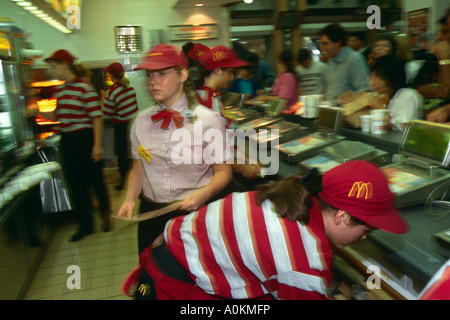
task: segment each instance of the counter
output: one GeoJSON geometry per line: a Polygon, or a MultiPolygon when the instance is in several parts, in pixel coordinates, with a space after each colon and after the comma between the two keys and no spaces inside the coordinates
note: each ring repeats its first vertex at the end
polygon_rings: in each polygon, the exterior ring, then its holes
{"type": "MultiPolygon", "coordinates": [[[[43,213],[41,199],[40,189],[39,184],[31,188],[22,192],[5,204],[0,209],[0,299],[5,300],[20,299],[28,283],[31,279],[33,272],[39,261],[50,239],[53,229],[47,218],[43,213]]],[[[36,141],[35,148],[25,155],[14,159],[14,166],[4,173],[0,178],[1,183],[0,187],[12,177],[20,171],[32,165],[42,163],[42,161],[38,153],[42,149],[53,145],[52,139],[36,141]]]]}
{"type": "MultiPolygon", "coordinates": [[[[358,261],[361,268],[371,264],[378,265],[386,277],[394,282],[395,289],[404,299],[414,299],[431,278],[448,259],[437,250],[432,235],[450,226],[450,215],[437,216],[433,217],[427,216],[424,205],[407,207],[400,210],[410,226],[410,231],[402,235],[397,235],[378,230],[372,232],[368,239],[341,250],[342,255],[354,261],[358,261]]],[[[390,132],[386,134],[378,135],[363,133],[359,129],[341,128],[338,133],[350,140],[358,141],[369,144],[379,149],[387,151],[390,156],[396,154],[402,139],[402,132],[390,132]]],[[[279,169],[276,179],[302,173],[302,168],[296,164],[280,160],[279,169]]],[[[296,116],[284,116],[285,119],[308,127],[313,127],[313,121],[296,116]]]]}

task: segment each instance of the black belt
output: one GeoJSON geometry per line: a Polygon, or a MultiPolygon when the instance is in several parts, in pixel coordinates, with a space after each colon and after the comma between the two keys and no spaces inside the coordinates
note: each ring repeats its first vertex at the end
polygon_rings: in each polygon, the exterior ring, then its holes
{"type": "Polygon", "coordinates": [[[195,284],[184,267],[182,267],[169,251],[166,247],[165,243],[160,245],[153,248],[151,252],[153,259],[152,259],[157,266],[159,270],[171,278],[175,279],[179,281],[191,284],[195,284]]]}

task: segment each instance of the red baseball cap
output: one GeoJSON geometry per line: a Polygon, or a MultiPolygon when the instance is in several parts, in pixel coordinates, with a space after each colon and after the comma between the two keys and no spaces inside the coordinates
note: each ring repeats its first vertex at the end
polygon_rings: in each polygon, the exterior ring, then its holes
{"type": "Polygon", "coordinates": [[[55,52],[49,57],[44,60],[47,62],[48,62],[52,60],[59,60],[67,62],[69,65],[73,65],[73,64],[76,59],[73,55],[66,50],[62,49],[55,52]]]}
{"type": "Polygon", "coordinates": [[[334,207],[345,211],[356,218],[375,228],[393,233],[400,234],[407,232],[408,226],[398,211],[393,206],[393,195],[389,189],[387,180],[382,172],[374,165],[366,161],[357,160],[344,163],[326,172],[322,178],[322,190],[319,195],[323,200],[334,207]]]}
{"type": "Polygon", "coordinates": [[[199,60],[203,67],[206,71],[211,70],[217,68],[228,68],[239,67],[249,65],[249,63],[242,60],[238,58],[237,54],[236,54],[231,50],[224,46],[215,46],[203,55],[199,60]]]}
{"type": "Polygon", "coordinates": [[[186,56],[183,51],[179,47],[172,45],[163,44],[159,44],[152,49],[148,54],[145,61],[133,70],[158,70],[178,66],[184,69],[188,68],[188,61],[186,56]]]}
{"type": "Polygon", "coordinates": [[[195,43],[193,47],[189,51],[187,55],[190,59],[194,60],[198,60],[207,52],[211,50],[210,48],[200,43],[195,43]]]}
{"type": "Polygon", "coordinates": [[[103,69],[113,76],[117,77],[121,74],[124,73],[124,69],[122,65],[120,63],[116,62],[112,63],[107,67],[103,69]]]}

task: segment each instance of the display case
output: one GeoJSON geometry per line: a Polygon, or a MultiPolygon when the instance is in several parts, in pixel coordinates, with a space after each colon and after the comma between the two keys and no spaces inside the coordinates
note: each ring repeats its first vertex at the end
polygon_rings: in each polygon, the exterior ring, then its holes
{"type": "Polygon", "coordinates": [[[0,174],[4,173],[15,162],[14,157],[21,154],[22,150],[16,150],[24,146],[25,142],[33,140],[33,133],[31,124],[23,115],[26,110],[27,101],[26,82],[31,80],[31,60],[23,58],[21,52],[27,48],[27,44],[25,40],[25,33],[16,27],[10,22],[0,20],[0,174]]]}

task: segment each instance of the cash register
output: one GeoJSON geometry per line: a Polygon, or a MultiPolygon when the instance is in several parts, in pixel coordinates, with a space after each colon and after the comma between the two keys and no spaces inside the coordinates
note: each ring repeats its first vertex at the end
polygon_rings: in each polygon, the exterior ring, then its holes
{"type": "Polygon", "coordinates": [[[280,158],[284,159],[290,163],[294,163],[309,158],[318,154],[319,149],[336,143],[345,139],[345,137],[336,134],[340,127],[342,121],[341,112],[341,108],[325,106],[318,106],[318,115],[315,122],[315,126],[316,132],[314,132],[296,139],[281,144],[274,147],[279,149],[280,158]]]}
{"type": "Polygon", "coordinates": [[[273,99],[264,110],[264,114],[258,113],[261,116],[257,118],[253,118],[249,121],[234,122],[235,129],[242,129],[244,132],[251,129],[255,129],[256,130],[266,128],[270,125],[275,123],[281,121],[281,119],[276,117],[284,107],[286,104],[286,99],[273,99]]]}
{"type": "Polygon", "coordinates": [[[430,193],[443,183],[450,180],[450,126],[446,125],[419,120],[413,120],[408,126],[403,136],[399,149],[399,153],[394,156],[394,162],[381,168],[387,179],[391,190],[395,197],[395,203],[398,208],[425,203],[430,193]]]}
{"type": "Polygon", "coordinates": [[[389,161],[387,157],[388,152],[376,148],[370,145],[357,141],[344,140],[323,148],[319,150],[319,155],[313,157],[305,160],[299,163],[300,167],[304,167],[305,169],[316,168],[322,173],[323,173],[333,168],[338,165],[348,161],[357,160],[364,160],[373,162],[379,166],[384,165],[389,161]]]}

